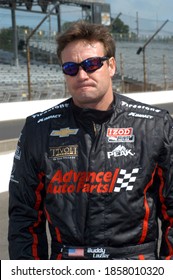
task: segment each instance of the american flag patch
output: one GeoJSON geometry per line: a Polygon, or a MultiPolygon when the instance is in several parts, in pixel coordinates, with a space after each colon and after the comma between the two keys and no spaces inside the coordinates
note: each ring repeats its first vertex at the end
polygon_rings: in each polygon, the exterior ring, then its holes
{"type": "Polygon", "coordinates": [[[70,256],[73,257],[71,256],[76,257],[83,257],[84,255],[84,249],[82,248],[71,248],[69,249],[68,250],[68,256],[70,256]]]}

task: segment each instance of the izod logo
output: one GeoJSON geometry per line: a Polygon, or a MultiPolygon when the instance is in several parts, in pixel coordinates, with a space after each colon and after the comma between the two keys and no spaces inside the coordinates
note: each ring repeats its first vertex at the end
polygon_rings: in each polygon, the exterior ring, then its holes
{"type": "Polygon", "coordinates": [[[107,131],[108,142],[134,142],[133,128],[131,127],[127,128],[108,128],[107,131]]]}

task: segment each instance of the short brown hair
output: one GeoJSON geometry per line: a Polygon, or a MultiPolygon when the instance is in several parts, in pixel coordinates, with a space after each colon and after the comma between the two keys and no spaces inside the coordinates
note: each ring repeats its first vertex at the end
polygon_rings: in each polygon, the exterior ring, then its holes
{"type": "Polygon", "coordinates": [[[102,43],[103,43],[105,51],[105,56],[111,57],[115,57],[115,42],[107,27],[106,27],[102,25],[89,23],[84,21],[78,21],[74,23],[63,33],[61,34],[57,37],[57,55],[60,62],[61,62],[61,53],[63,50],[67,45],[69,43],[76,40],[83,39],[91,42],[94,41],[98,41],[102,43]]]}

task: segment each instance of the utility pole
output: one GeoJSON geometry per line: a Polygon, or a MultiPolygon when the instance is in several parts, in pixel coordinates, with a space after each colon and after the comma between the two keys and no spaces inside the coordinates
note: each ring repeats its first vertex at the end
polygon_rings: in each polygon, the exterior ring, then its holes
{"type": "Polygon", "coordinates": [[[139,21],[138,12],[136,12],[136,28],[137,40],[139,37],[139,21]]]}
{"type": "Polygon", "coordinates": [[[12,23],[13,33],[13,41],[14,57],[14,65],[17,66],[19,65],[18,54],[18,45],[17,30],[16,22],[15,9],[15,4],[14,2],[12,3],[11,12],[12,23]]]}
{"type": "Polygon", "coordinates": [[[148,90],[147,89],[147,82],[146,67],[146,62],[145,51],[148,44],[153,40],[156,35],[166,24],[169,20],[166,20],[160,27],[147,41],[144,45],[143,47],[139,47],[139,49],[138,49],[136,54],[138,54],[138,56],[141,52],[142,50],[143,54],[143,70],[144,82],[143,80],[144,87],[144,91],[148,90]]]}
{"type": "Polygon", "coordinates": [[[32,31],[26,39],[26,43],[27,59],[27,69],[28,85],[28,100],[31,100],[31,86],[30,69],[30,49],[29,42],[31,38],[43,23],[51,14],[55,8],[56,8],[58,4],[59,6],[59,2],[57,2],[49,12],[41,21],[32,31]]]}
{"type": "Polygon", "coordinates": [[[123,65],[124,67],[123,60],[122,53],[120,53],[120,62],[121,76],[121,90],[123,94],[125,92],[124,77],[124,69],[123,65]]]}
{"type": "MultiPolygon", "coordinates": [[[[51,18],[51,14],[48,19],[49,25],[49,32],[48,36],[49,40],[49,47],[51,50],[51,45],[52,33],[51,18]]],[[[52,52],[50,52],[49,57],[49,63],[52,64],[52,52]]],[[[49,14],[50,12],[50,4],[49,6],[49,14]]]]}
{"type": "Polygon", "coordinates": [[[164,90],[167,90],[167,77],[166,68],[166,64],[165,55],[163,55],[163,68],[164,82],[164,90]]]}

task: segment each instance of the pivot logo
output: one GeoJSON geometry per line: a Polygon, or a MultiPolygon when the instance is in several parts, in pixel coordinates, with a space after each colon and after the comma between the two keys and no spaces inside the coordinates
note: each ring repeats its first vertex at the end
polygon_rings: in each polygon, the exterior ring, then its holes
{"type": "Polygon", "coordinates": [[[107,153],[109,160],[112,156],[115,157],[119,157],[123,156],[127,157],[128,155],[133,156],[136,154],[134,153],[133,152],[132,154],[131,149],[125,149],[127,148],[121,145],[120,145],[111,152],[107,152],[107,153]]]}
{"type": "Polygon", "coordinates": [[[121,142],[134,142],[133,128],[131,127],[127,128],[108,128],[107,131],[108,142],[116,142],[114,143],[121,142]]]}

